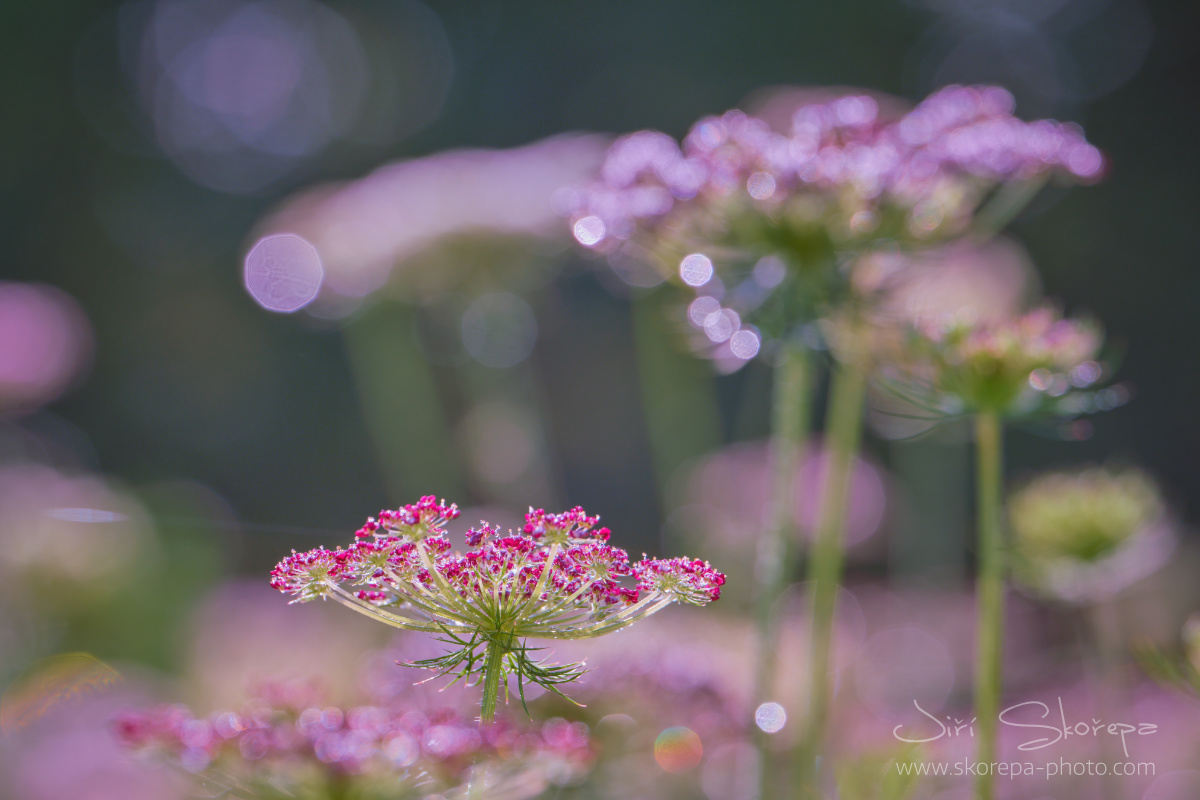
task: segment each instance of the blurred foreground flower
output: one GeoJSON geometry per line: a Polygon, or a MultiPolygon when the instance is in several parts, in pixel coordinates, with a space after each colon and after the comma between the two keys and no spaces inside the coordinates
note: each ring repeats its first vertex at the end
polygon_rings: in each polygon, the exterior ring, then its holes
{"type": "Polygon", "coordinates": [[[574,783],[587,772],[592,758],[586,726],[552,718],[535,730],[505,723],[483,726],[462,720],[452,711],[429,712],[366,706],[345,709],[321,704],[319,697],[298,687],[275,687],[237,712],[223,711],[198,719],[185,706],[175,705],[119,715],[113,725],[116,736],[126,747],[194,775],[200,786],[225,796],[263,800],[300,797],[319,800],[353,797],[362,800],[405,800],[464,795],[506,800],[534,797],[550,786],[574,783]]]}
{"type": "Polygon", "coordinates": [[[1164,521],[1164,505],[1157,486],[1143,473],[1134,469],[1113,470],[1094,468],[1081,471],[1052,473],[1038,477],[1010,497],[1008,505],[1018,577],[1038,591],[1072,602],[1097,600],[1115,594],[1163,565],[1172,551],[1174,542],[1164,521]]]}
{"type": "Polygon", "coordinates": [[[485,722],[493,718],[501,682],[507,674],[516,674],[519,690],[527,680],[556,693],[558,685],[578,679],[583,665],[551,666],[531,660],[525,639],[587,639],[619,630],[677,601],[700,605],[718,599],[725,576],[703,561],[687,559],[647,559],[632,564],[626,551],[605,544],[610,533],[579,507],[556,515],[531,509],[522,532],[505,535],[485,522],[465,534],[470,549],[464,554],[453,552],[443,529],[446,521],[458,517],[458,507],[430,497],[370,519],[357,533],[358,541],[345,550],[318,548],[283,559],[271,574],[273,587],[296,596],[295,603],[326,597],[395,627],[441,634],[451,653],[413,664],[466,678],[476,674],[484,687],[481,715],[485,722]],[[621,578],[636,579],[636,589],[620,585],[621,578]]]}

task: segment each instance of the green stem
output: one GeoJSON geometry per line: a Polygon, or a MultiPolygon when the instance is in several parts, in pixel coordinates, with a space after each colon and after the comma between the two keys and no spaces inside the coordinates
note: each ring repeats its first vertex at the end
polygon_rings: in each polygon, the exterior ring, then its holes
{"type": "Polygon", "coordinates": [[[458,467],[444,443],[451,441],[443,402],[439,396],[431,368],[419,351],[414,331],[412,310],[404,305],[383,302],[372,307],[344,326],[344,341],[367,429],[375,446],[388,495],[393,502],[403,502],[406,497],[419,494],[462,497],[458,467]]]}
{"type": "Polygon", "coordinates": [[[652,453],[655,478],[661,501],[670,506],[669,498],[664,497],[673,477],[682,466],[716,449],[721,441],[721,424],[715,396],[712,369],[676,345],[677,331],[668,309],[670,293],[656,292],[648,295],[636,293],[632,305],[632,319],[641,402],[652,453]]]}
{"type": "Polygon", "coordinates": [[[1048,179],[1047,174],[1023,181],[1003,184],[983,207],[977,210],[971,228],[971,237],[976,244],[982,244],[993,238],[1009,224],[1020,212],[1024,210],[1045,185],[1048,179]]]}
{"type": "MultiPolygon", "coordinates": [[[[978,739],[977,762],[988,765],[995,761],[999,707],[1002,688],[1001,664],[1004,629],[1004,548],[1001,513],[1002,474],[1003,470],[1002,427],[997,413],[980,412],[976,418],[978,531],[979,541],[977,592],[978,635],[975,691],[976,730],[978,739]]],[[[991,800],[994,796],[994,780],[990,769],[980,773],[976,782],[977,800],[991,800]]]]}
{"type": "Polygon", "coordinates": [[[500,686],[500,680],[503,670],[503,659],[508,649],[495,639],[488,639],[483,685],[484,689],[481,708],[481,723],[488,724],[494,721],[500,686]]]}
{"type": "MultiPolygon", "coordinates": [[[[757,649],[754,708],[771,700],[775,682],[780,627],[774,615],[775,606],[793,572],[797,549],[794,545],[794,490],[798,465],[803,457],[812,394],[811,358],[807,348],[797,344],[788,344],[775,370],[772,403],[772,510],[770,530],[759,541],[755,569],[757,584],[757,649]]],[[[768,734],[754,725],[758,770],[757,797],[771,797],[767,784],[770,767],[768,761],[768,734]]]]}
{"type": "Polygon", "coordinates": [[[808,569],[810,622],[810,676],[808,727],[801,743],[801,753],[796,765],[800,772],[799,788],[802,798],[821,798],[819,760],[824,756],[826,732],[831,696],[831,653],[837,593],[843,566],[843,534],[855,457],[860,437],[866,376],[856,364],[841,362],[835,368],[832,379],[826,433],[826,453],[819,522],[808,569]]]}
{"type": "MultiPolygon", "coordinates": [[[[1126,693],[1119,669],[1122,656],[1122,628],[1120,610],[1114,598],[1099,599],[1084,611],[1090,630],[1084,641],[1084,657],[1092,677],[1097,715],[1102,719],[1112,719],[1118,717],[1118,710],[1123,707],[1126,693]]],[[[1102,737],[1099,743],[1100,754],[1104,761],[1111,763],[1120,760],[1121,753],[1116,748],[1110,737],[1102,737]]],[[[1117,794],[1121,787],[1117,781],[1105,780],[1102,784],[1102,797],[1106,800],[1117,800],[1117,794]]]]}

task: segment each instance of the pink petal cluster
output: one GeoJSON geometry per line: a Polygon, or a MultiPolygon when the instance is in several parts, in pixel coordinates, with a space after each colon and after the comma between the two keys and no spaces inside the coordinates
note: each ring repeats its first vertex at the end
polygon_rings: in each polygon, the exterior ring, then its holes
{"type": "Polygon", "coordinates": [[[640,591],[658,592],[675,597],[684,602],[698,605],[720,598],[720,588],[725,582],[725,575],[715,570],[706,561],[682,557],[670,559],[642,560],[632,568],[640,591]]]}
{"type": "Polygon", "coordinates": [[[1079,181],[1096,180],[1104,169],[1104,158],[1075,126],[1047,120],[1026,123],[1013,115],[1014,98],[1003,88],[950,86],[935,93],[897,121],[882,121],[876,101],[868,96],[846,96],[796,109],[789,132],[773,131],[765,121],[735,110],[700,120],[679,146],[670,136],[653,131],[636,132],[617,141],[610,150],[599,182],[571,197],[569,209],[577,240],[589,247],[604,247],[631,237],[640,221],[663,222],[677,209],[723,202],[738,195],[770,214],[800,198],[844,207],[850,233],[871,233],[885,208],[903,209],[911,235],[927,236],[946,225],[960,224],[982,192],[993,184],[1055,174],[1079,181]]]}
{"type": "Polygon", "coordinates": [[[549,513],[541,509],[535,510],[531,508],[525,518],[524,533],[548,544],[565,544],[569,542],[593,540],[608,541],[611,533],[608,528],[594,528],[599,520],[599,516],[588,516],[582,507],[577,506],[568,511],[559,513],[549,513]]]}
{"type": "Polygon", "coordinates": [[[930,342],[942,347],[945,360],[954,364],[963,364],[985,359],[995,361],[1019,360],[1031,370],[1039,367],[1061,371],[1069,371],[1094,357],[1101,343],[1099,331],[1089,323],[1063,318],[1052,308],[1040,308],[1017,317],[987,323],[967,322],[951,318],[924,320],[919,323],[919,330],[930,342]]]}
{"type": "Polygon", "coordinates": [[[718,599],[725,577],[705,562],[691,559],[644,560],[632,565],[625,550],[607,544],[609,529],[596,527],[599,520],[578,507],[559,513],[530,509],[522,531],[503,534],[485,522],[466,533],[467,551],[454,552],[441,526],[458,514],[457,507],[426,497],[419,504],[381,513],[357,531],[358,540],[346,549],[316,549],[284,558],[272,572],[272,586],[302,602],[320,597],[332,599],[394,626],[433,632],[492,633],[534,638],[586,638],[617,630],[676,601],[700,605],[718,599]]]}
{"type": "Polygon", "coordinates": [[[1121,401],[1113,389],[1105,390],[1097,403],[1082,403],[1068,394],[1075,390],[1088,389],[1101,379],[1104,369],[1096,360],[1102,339],[1099,329],[1088,321],[1065,319],[1052,308],[1040,308],[1012,318],[985,321],[951,317],[921,320],[914,327],[916,337],[904,358],[893,360],[884,371],[917,395],[928,394],[935,405],[955,411],[991,410],[1008,416],[1047,411],[1065,415],[1117,406],[1121,401]]]}
{"type": "Polygon", "coordinates": [[[428,536],[442,535],[446,522],[457,518],[460,514],[456,504],[446,504],[444,500],[439,501],[435,496],[423,496],[417,503],[407,505],[395,510],[382,510],[377,517],[370,517],[355,534],[357,538],[367,538],[380,532],[389,533],[414,539],[422,539],[428,536]]]}

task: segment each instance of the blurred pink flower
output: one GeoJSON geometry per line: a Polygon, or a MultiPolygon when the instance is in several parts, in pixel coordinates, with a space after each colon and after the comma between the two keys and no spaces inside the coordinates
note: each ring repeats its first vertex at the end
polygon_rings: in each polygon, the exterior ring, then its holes
{"type": "Polygon", "coordinates": [[[698,121],[680,144],[658,131],[642,131],[620,138],[610,150],[597,183],[578,193],[570,210],[575,237],[585,246],[609,249],[632,236],[637,226],[671,225],[691,205],[715,204],[744,196],[769,216],[799,198],[820,205],[844,206],[829,227],[833,236],[851,238],[877,233],[888,215],[898,211],[904,219],[899,233],[919,238],[961,227],[988,186],[1055,174],[1081,182],[1100,178],[1105,160],[1076,127],[1048,120],[1026,123],[1013,115],[1013,96],[998,86],[948,86],[934,93],[897,120],[883,120],[875,97],[852,94],[803,105],[794,112],[788,131],[774,132],[768,123],[737,110],[698,121]]]}
{"type": "Polygon", "coordinates": [[[174,776],[164,770],[148,770],[114,741],[109,728],[109,721],[120,708],[147,702],[146,694],[127,682],[118,689],[112,689],[78,702],[60,704],[28,727],[5,735],[4,748],[0,749],[0,783],[6,791],[4,796],[32,800],[177,800],[184,796],[174,776]]]}
{"type": "Polygon", "coordinates": [[[77,303],[67,294],[51,286],[0,282],[0,414],[12,411],[26,411],[54,400],[87,368],[92,349],[92,332],[86,317],[77,303]]]}
{"type": "Polygon", "coordinates": [[[560,237],[561,218],[555,204],[556,189],[590,179],[603,157],[606,140],[599,136],[563,135],[508,150],[460,150],[388,165],[352,183],[319,187],[294,197],[260,226],[259,234],[295,234],[316,248],[325,273],[319,302],[362,298],[385,284],[395,267],[442,238],[479,232],[505,236],[560,237]]]}
{"type": "Polygon", "coordinates": [[[122,745],[147,757],[194,774],[208,786],[222,787],[237,797],[257,786],[271,786],[284,796],[331,797],[346,793],[366,797],[425,798],[437,791],[450,793],[474,782],[490,796],[512,799],[536,796],[550,785],[572,783],[586,774],[592,757],[586,725],[554,718],[537,727],[503,721],[482,726],[444,708],[427,714],[408,707],[336,706],[307,690],[276,683],[236,711],[223,710],[198,718],[183,704],[120,713],[112,722],[113,733],[122,745]]]}
{"type": "Polygon", "coordinates": [[[1030,258],[1022,246],[1011,239],[995,238],[983,244],[966,241],[958,241],[936,248],[909,253],[897,251],[876,251],[869,254],[855,264],[853,280],[860,291],[881,294],[880,302],[873,312],[889,322],[917,324],[924,320],[949,318],[988,321],[998,321],[1018,314],[1037,293],[1039,281],[1030,258]]]}
{"type": "MultiPolygon", "coordinates": [[[[689,521],[707,517],[703,528],[718,540],[742,549],[769,528],[770,455],[766,442],[752,442],[732,445],[704,458],[695,466],[687,479],[685,505],[696,506],[685,515],[689,521]]],[[[887,494],[882,469],[861,456],[856,458],[851,483],[845,539],[848,546],[859,544],[876,532],[883,523],[887,504],[887,494]]],[[[819,515],[827,455],[818,443],[813,443],[795,476],[795,521],[806,540],[812,537],[819,515]]]]}

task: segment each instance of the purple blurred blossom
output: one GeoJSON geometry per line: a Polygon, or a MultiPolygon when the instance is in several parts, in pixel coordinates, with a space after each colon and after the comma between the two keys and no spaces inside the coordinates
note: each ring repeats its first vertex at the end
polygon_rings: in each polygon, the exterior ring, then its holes
{"type": "Polygon", "coordinates": [[[580,183],[592,177],[602,158],[606,140],[598,136],[566,135],[507,150],[460,150],[387,165],[354,182],[316,188],[294,197],[263,223],[261,234],[295,234],[315,246],[325,273],[320,301],[355,301],[386,284],[394,268],[444,237],[483,232],[503,236],[551,237],[559,233],[562,196],[556,193],[561,187],[580,183]]]}
{"type": "Polygon", "coordinates": [[[86,369],[92,350],[92,332],[83,311],[69,295],[51,286],[0,282],[0,413],[29,410],[54,400],[86,369]]]}
{"type": "Polygon", "coordinates": [[[971,210],[954,198],[979,193],[973,186],[1025,180],[1052,173],[1085,183],[1100,178],[1106,162],[1076,126],[1046,120],[1028,123],[1013,116],[1013,97],[1002,88],[949,86],[933,94],[898,120],[883,121],[874,96],[849,95],[798,107],[786,132],[772,130],[766,121],[735,110],[699,121],[679,145],[665,134],[643,130],[615,141],[601,170],[601,180],[574,195],[568,210],[578,239],[587,246],[607,250],[633,235],[638,224],[668,224],[673,211],[695,201],[703,205],[744,192],[767,214],[775,214],[787,202],[808,197],[839,204],[853,197],[848,234],[870,232],[882,206],[905,208],[913,235],[926,236],[946,223],[960,224],[962,212],[971,210]]]}
{"type": "Polygon", "coordinates": [[[145,693],[127,685],[87,698],[83,702],[61,704],[27,728],[5,735],[5,747],[0,750],[0,780],[5,788],[24,800],[172,800],[185,796],[172,776],[164,770],[148,770],[117,745],[110,733],[108,722],[120,707],[146,702],[145,693]]]}
{"type": "MultiPolygon", "coordinates": [[[[765,442],[732,445],[698,463],[687,479],[687,503],[703,509],[710,522],[705,526],[716,538],[740,549],[746,547],[769,528],[769,490],[770,454],[765,442]]],[[[847,546],[859,544],[876,532],[883,522],[887,501],[887,493],[881,469],[859,456],[855,461],[851,484],[845,538],[847,546]]],[[[817,443],[810,448],[795,477],[795,520],[802,535],[808,539],[813,535],[818,518],[826,454],[817,443]]]]}
{"type": "Polygon", "coordinates": [[[358,706],[346,708],[330,705],[309,687],[273,682],[263,686],[264,691],[237,711],[223,710],[198,718],[183,704],[119,713],[111,722],[116,740],[135,752],[232,788],[272,785],[290,797],[296,791],[323,797],[322,787],[356,786],[367,796],[430,796],[431,792],[454,790],[467,780],[479,780],[498,796],[515,798],[537,795],[552,783],[568,783],[586,774],[592,757],[586,726],[554,718],[539,726],[502,721],[482,726],[444,708],[427,713],[407,707],[358,706]]]}

